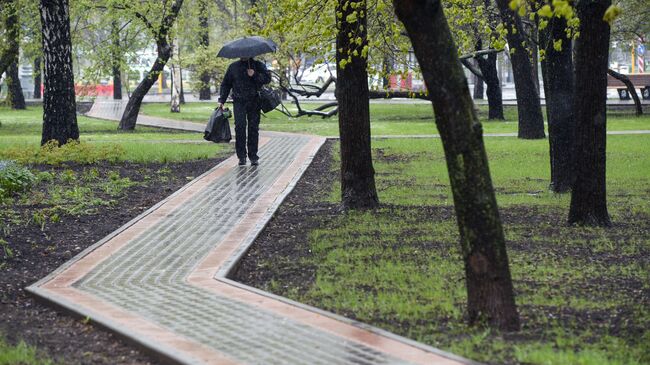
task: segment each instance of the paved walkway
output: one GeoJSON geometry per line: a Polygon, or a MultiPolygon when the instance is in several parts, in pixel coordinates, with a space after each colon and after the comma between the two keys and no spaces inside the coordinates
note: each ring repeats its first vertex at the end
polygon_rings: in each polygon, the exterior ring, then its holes
{"type": "MultiPolygon", "coordinates": [[[[147,348],[172,363],[193,364],[465,364],[470,362],[425,345],[231,281],[227,277],[302,174],[324,141],[318,137],[280,133],[263,133],[260,142],[261,166],[238,166],[234,156],[215,167],[74,258],[50,275],[28,288],[30,292],[68,310],[97,322],[147,348]]],[[[190,130],[203,130],[203,125],[140,116],[138,123],[190,130]]],[[[115,120],[123,107],[118,103],[98,103],[89,111],[91,116],[115,120]]]]}

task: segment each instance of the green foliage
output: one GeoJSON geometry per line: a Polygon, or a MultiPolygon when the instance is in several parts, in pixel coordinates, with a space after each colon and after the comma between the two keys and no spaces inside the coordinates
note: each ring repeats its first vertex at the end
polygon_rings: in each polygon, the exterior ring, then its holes
{"type": "Polygon", "coordinates": [[[37,179],[30,170],[15,163],[10,161],[0,161],[0,201],[14,194],[28,191],[33,185],[37,179]]]}
{"type": "Polygon", "coordinates": [[[52,365],[53,361],[40,356],[37,352],[36,348],[28,345],[25,342],[21,341],[16,345],[9,345],[4,338],[0,335],[0,365],[52,365]]]}

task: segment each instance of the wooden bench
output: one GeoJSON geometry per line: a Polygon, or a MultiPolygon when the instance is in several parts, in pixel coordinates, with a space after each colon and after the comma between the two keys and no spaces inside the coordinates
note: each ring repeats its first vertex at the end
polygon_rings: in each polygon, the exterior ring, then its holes
{"type": "MultiPolygon", "coordinates": [[[[641,93],[642,99],[646,100],[650,100],[650,73],[644,73],[642,74],[629,74],[625,75],[633,84],[635,89],[639,89],[641,93]]],[[[608,75],[608,88],[616,88],[620,99],[623,100],[630,100],[631,96],[625,84],[621,81],[609,74],[608,75]]]]}

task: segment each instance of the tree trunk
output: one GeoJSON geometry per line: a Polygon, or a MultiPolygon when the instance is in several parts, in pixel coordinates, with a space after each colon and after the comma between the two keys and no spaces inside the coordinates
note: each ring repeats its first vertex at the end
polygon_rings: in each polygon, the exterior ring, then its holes
{"type": "Polygon", "coordinates": [[[51,140],[57,140],[60,146],[66,143],[71,139],[76,140],[80,137],[77,122],[74,78],[73,69],[68,0],[40,0],[39,9],[42,28],[42,38],[44,65],[44,82],[43,113],[42,145],[51,140]]]}
{"type": "Polygon", "coordinates": [[[339,2],[336,7],[337,23],[336,55],[337,65],[337,74],[336,97],[339,104],[339,122],[341,157],[341,180],[342,206],[346,209],[362,209],[378,207],[379,203],[375,184],[371,150],[369,102],[368,93],[367,58],[361,55],[361,51],[367,44],[367,30],[366,5],[365,0],[350,0],[349,3],[339,2]],[[354,11],[358,14],[356,21],[352,22],[345,21],[354,11]],[[362,40],[360,44],[353,42],[358,36],[362,40]],[[349,63],[342,65],[342,61],[352,59],[349,63]]]}
{"type": "Polygon", "coordinates": [[[8,37],[13,37],[13,39],[7,39],[8,55],[9,64],[6,69],[7,93],[7,101],[12,109],[25,109],[25,102],[19,77],[18,65],[19,63],[19,52],[20,26],[16,4],[12,1],[5,4],[8,13],[5,19],[5,27],[8,37]]]}
{"type": "Polygon", "coordinates": [[[633,84],[630,79],[626,76],[617,72],[613,71],[612,69],[608,69],[608,74],[620,81],[625,85],[635,104],[636,111],[636,115],[639,116],[643,114],[643,109],[639,97],[633,84]]]}
{"type": "Polygon", "coordinates": [[[611,0],[579,0],[577,6],[577,13],[580,20],[580,38],[576,41],[575,64],[575,87],[576,141],[576,178],[572,191],[568,223],[573,224],[601,226],[609,226],[611,223],[607,208],[606,197],[606,109],[608,56],[610,32],[610,26],[603,18],[605,12],[611,4],[611,0]]]}
{"type": "MultiPolygon", "coordinates": [[[[163,70],[165,65],[171,56],[172,50],[167,38],[170,30],[176,19],[183,3],[183,0],[175,0],[169,12],[165,17],[160,24],[160,28],[155,31],[157,35],[156,41],[157,47],[157,59],[147,75],[138,85],[131,95],[129,99],[119,124],[119,129],[124,130],[134,130],[136,125],[138,116],[142,101],[144,97],[156,81],[163,70]]],[[[144,23],[150,25],[150,22],[147,21],[144,23]]]]}
{"type": "MultiPolygon", "coordinates": [[[[199,23],[199,46],[205,49],[209,48],[209,22],[207,8],[207,0],[201,0],[199,4],[200,8],[199,23]]],[[[203,68],[199,77],[200,81],[199,100],[211,100],[210,83],[211,79],[210,74],[206,68],[203,68]]]]}
{"type": "Polygon", "coordinates": [[[36,100],[41,98],[41,85],[42,87],[41,78],[41,65],[42,61],[41,57],[37,57],[34,59],[33,72],[34,88],[33,92],[33,96],[36,100]]]}
{"type": "Polygon", "coordinates": [[[124,130],[134,130],[137,122],[137,117],[144,97],[157,80],[164,68],[171,55],[171,46],[165,41],[164,43],[158,45],[158,56],[152,67],[145,78],[141,81],[131,95],[129,99],[119,124],[119,129],[124,130]]]}
{"type": "Polygon", "coordinates": [[[120,66],[116,64],[116,65],[113,66],[113,99],[117,100],[121,100],[122,98],[122,86],[121,71],[120,66]]]}
{"type": "MultiPolygon", "coordinates": [[[[478,76],[479,75],[473,75],[474,86],[473,93],[473,99],[477,99],[481,100],[484,99],[484,82],[483,78],[478,76]]],[[[475,61],[473,61],[477,64],[479,62],[475,61]]]]}
{"type": "Polygon", "coordinates": [[[482,74],[487,87],[486,93],[487,95],[489,109],[488,114],[488,120],[504,120],[503,104],[502,99],[502,91],[496,63],[497,61],[497,54],[488,54],[485,59],[483,55],[476,58],[477,62],[482,74]]]}
{"type": "Polygon", "coordinates": [[[186,102],[184,96],[184,89],[182,73],[182,68],[180,64],[179,64],[178,70],[179,68],[179,77],[180,91],[179,98],[180,104],[183,104],[183,106],[186,102]]]}
{"type": "Polygon", "coordinates": [[[113,100],[122,100],[122,81],[121,74],[120,37],[118,24],[115,20],[111,23],[111,27],[112,55],[112,62],[113,84],[113,100]]]}
{"type": "Polygon", "coordinates": [[[511,52],[510,57],[512,66],[517,97],[518,118],[519,120],[518,137],[525,139],[540,139],[545,137],[544,128],[544,122],[542,114],[539,93],[533,76],[533,72],[530,60],[523,42],[523,29],[521,20],[509,7],[509,0],[496,0],[501,17],[507,29],[512,30],[507,33],[507,39],[511,52]]]}
{"type": "Polygon", "coordinates": [[[542,70],[546,100],[546,111],[548,124],[551,176],[550,189],[557,193],[562,193],[570,190],[575,178],[573,145],[574,147],[575,125],[573,110],[573,87],[574,89],[571,39],[567,37],[565,30],[567,26],[565,17],[554,17],[549,20],[548,26],[539,33],[545,53],[545,57],[542,61],[542,70]],[[562,40],[562,48],[558,51],[554,49],[553,41],[562,40]]]}
{"type": "Polygon", "coordinates": [[[12,109],[22,110],[26,109],[25,99],[23,94],[19,76],[18,64],[17,59],[18,54],[16,52],[16,61],[8,68],[7,73],[7,101],[12,109]]]}
{"type": "Polygon", "coordinates": [[[457,56],[457,51],[439,0],[394,0],[393,4],[398,17],[404,24],[413,46],[425,83],[430,91],[435,114],[436,124],[442,139],[454,200],[461,241],[462,252],[465,265],[469,319],[472,324],[484,320],[491,325],[502,330],[518,330],[519,318],[515,303],[504,237],[488,166],[487,158],[482,137],[482,128],[475,113],[464,74],[457,56]]]}
{"type": "Polygon", "coordinates": [[[18,17],[18,5],[16,0],[6,0],[2,2],[3,7],[3,11],[6,15],[5,21],[6,45],[2,47],[3,51],[0,55],[0,75],[5,73],[18,56],[19,48],[20,27],[18,17]]]}

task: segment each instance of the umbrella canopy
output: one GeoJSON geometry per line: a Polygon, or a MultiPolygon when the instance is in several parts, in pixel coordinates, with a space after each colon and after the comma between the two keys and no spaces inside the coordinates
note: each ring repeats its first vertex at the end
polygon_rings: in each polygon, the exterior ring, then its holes
{"type": "Polygon", "coordinates": [[[217,56],[227,58],[250,58],[262,54],[277,51],[277,45],[269,39],[258,36],[253,36],[251,37],[246,37],[229,42],[222,47],[217,56]]]}

